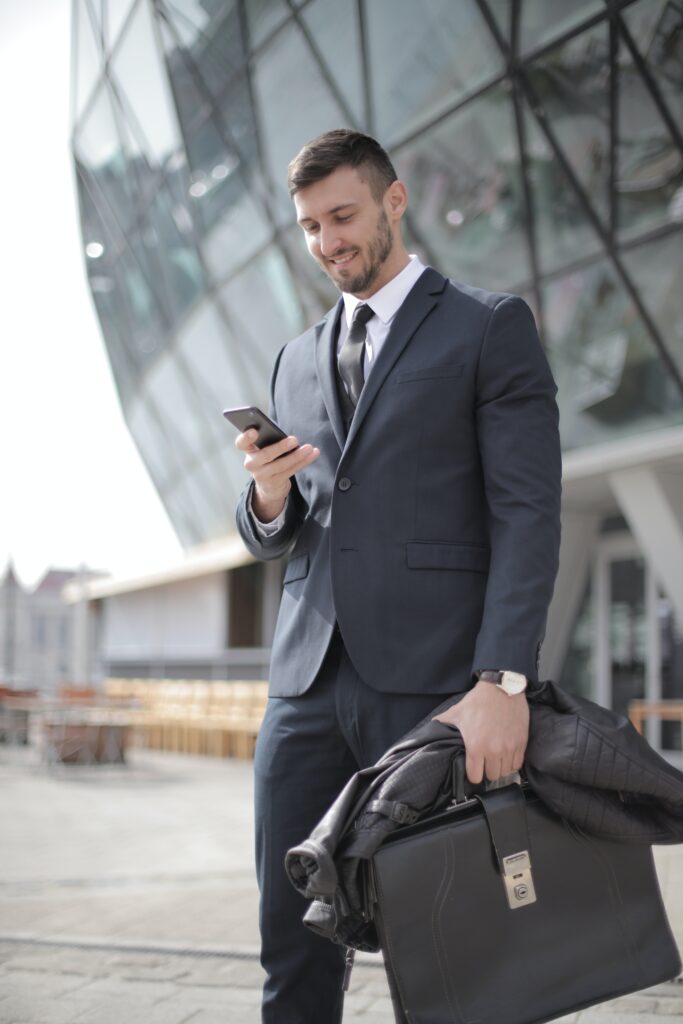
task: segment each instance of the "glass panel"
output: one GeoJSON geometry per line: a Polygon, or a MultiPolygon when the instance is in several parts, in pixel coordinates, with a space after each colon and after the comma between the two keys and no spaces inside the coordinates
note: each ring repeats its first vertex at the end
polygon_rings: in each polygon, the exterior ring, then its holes
{"type": "Polygon", "coordinates": [[[680,126],[683,119],[683,10],[680,5],[669,0],[641,0],[623,9],[622,16],[661,93],[675,120],[680,126]]]}
{"type": "Polygon", "coordinates": [[[241,162],[234,146],[230,144],[228,133],[223,131],[219,118],[213,114],[191,132],[186,141],[191,174],[191,182],[189,192],[193,208],[202,226],[202,232],[210,230],[234,191],[232,180],[240,167],[241,162]]]}
{"type": "Polygon", "coordinates": [[[657,325],[669,352],[683,373],[683,317],[681,313],[681,283],[683,279],[683,232],[679,231],[667,237],[658,239],[622,254],[622,259],[637,285],[642,301],[657,325]]]}
{"type": "Polygon", "coordinates": [[[87,0],[81,0],[75,11],[76,22],[75,27],[76,40],[75,47],[76,103],[75,110],[77,116],[82,112],[92,94],[94,88],[101,75],[103,62],[100,44],[93,28],[89,7],[87,0]]]}
{"type": "Polygon", "coordinates": [[[163,305],[165,298],[158,270],[158,255],[154,250],[154,237],[146,234],[139,226],[128,228],[127,237],[129,248],[121,253],[116,267],[117,273],[125,291],[139,349],[144,354],[155,352],[168,326],[168,310],[163,305]]]}
{"type": "Polygon", "coordinates": [[[222,416],[222,410],[227,407],[267,402],[268,398],[267,382],[264,388],[263,378],[256,379],[253,363],[245,346],[240,346],[238,339],[230,334],[228,327],[213,304],[207,301],[179,332],[178,339],[179,350],[191,370],[207,414],[215,424],[217,433],[227,442],[232,441],[231,429],[222,416]]]}
{"type": "MultiPolygon", "coordinates": [[[[540,269],[544,272],[556,270],[587,256],[599,253],[602,249],[602,244],[578,199],[575,191],[555,157],[549,144],[531,114],[527,110],[524,115],[526,134],[526,146],[534,209],[537,246],[540,269]]],[[[584,166],[588,174],[591,161],[588,157],[584,166]]]]}
{"type": "Polygon", "coordinates": [[[572,693],[591,700],[595,691],[595,674],[593,653],[595,648],[595,613],[591,577],[589,573],[568,649],[559,680],[563,688],[572,693]]]}
{"type": "Polygon", "coordinates": [[[208,4],[200,0],[168,0],[165,9],[171,28],[164,36],[170,73],[179,91],[183,113],[191,117],[192,107],[181,98],[191,98],[194,92],[205,103],[208,94],[218,99],[235,73],[245,63],[246,53],[237,4],[234,0],[208,4]]]}
{"type": "Polygon", "coordinates": [[[392,144],[452,105],[463,96],[475,90],[487,80],[503,71],[503,59],[475,3],[455,3],[451,0],[432,0],[427,4],[416,3],[412,0],[374,0],[366,5],[369,42],[369,67],[378,134],[385,146],[392,144]]]}
{"type": "Polygon", "coordinates": [[[546,349],[557,385],[563,448],[568,449],[610,440],[683,421],[683,409],[678,391],[665,371],[633,306],[607,263],[601,263],[552,283],[545,288],[546,349]]]}
{"type": "Polygon", "coordinates": [[[157,189],[155,196],[143,219],[143,237],[150,260],[156,266],[158,271],[155,278],[164,291],[165,303],[171,322],[175,322],[200,295],[205,286],[203,270],[200,264],[194,239],[190,232],[182,233],[172,215],[169,199],[164,190],[157,189]]]}
{"type": "Polygon", "coordinates": [[[151,401],[146,397],[139,396],[131,402],[126,415],[126,422],[157,488],[162,487],[180,471],[180,464],[177,450],[164,434],[151,401]]]}
{"type": "Polygon", "coordinates": [[[496,290],[506,289],[530,276],[525,228],[525,210],[512,106],[507,91],[496,89],[462,109],[401,151],[396,161],[398,176],[407,183],[410,199],[410,208],[437,259],[440,269],[458,279],[496,290]]]}
{"type": "Polygon", "coordinates": [[[107,16],[105,20],[107,41],[110,48],[114,44],[124,24],[134,5],[133,0],[103,0],[107,16]]]}
{"type": "Polygon", "coordinates": [[[249,44],[252,49],[260,45],[270,33],[286,20],[289,12],[283,0],[250,0],[246,5],[246,11],[249,30],[249,44]]]}
{"type": "Polygon", "coordinates": [[[179,144],[180,138],[178,126],[173,109],[166,76],[161,64],[149,3],[141,2],[126,27],[125,33],[113,57],[112,68],[119,89],[125,98],[128,118],[131,112],[134,119],[134,131],[151,165],[162,165],[179,144]]]}
{"type": "Polygon", "coordinates": [[[191,387],[179,357],[176,353],[165,353],[157,362],[148,374],[146,382],[146,390],[155,404],[165,431],[170,435],[169,440],[178,439],[181,450],[198,452],[211,440],[209,432],[212,429],[208,419],[208,413],[203,409],[191,387]]]}
{"type": "Polygon", "coordinates": [[[103,304],[98,279],[91,278],[91,288],[102,327],[111,368],[121,402],[124,408],[136,391],[139,380],[135,365],[129,354],[124,335],[117,330],[115,322],[108,311],[102,311],[103,304]]]}
{"type": "Polygon", "coordinates": [[[220,481],[214,478],[204,461],[196,465],[187,477],[186,484],[197,514],[196,525],[202,541],[207,541],[224,536],[234,528],[234,513],[235,501],[232,494],[228,494],[225,487],[222,494],[219,489],[220,481]]]}
{"type": "Polygon", "coordinates": [[[294,211],[286,186],[288,164],[302,145],[331,127],[343,127],[345,123],[342,114],[331,95],[308,48],[296,26],[290,26],[281,33],[258,59],[254,73],[254,88],[260,112],[261,135],[267,166],[274,190],[274,198],[278,201],[280,218],[287,223],[294,219],[294,211]]]}
{"type": "Polygon", "coordinates": [[[117,222],[124,226],[132,219],[134,212],[128,175],[127,160],[123,150],[109,96],[104,86],[100,86],[97,96],[76,133],[74,143],[75,158],[82,170],[93,198],[99,204],[97,193],[106,201],[117,222]]]}
{"type": "Polygon", "coordinates": [[[189,50],[189,45],[183,45],[182,22],[176,20],[171,28],[164,18],[159,24],[160,32],[164,48],[169,82],[174,96],[177,112],[183,126],[190,124],[194,118],[202,118],[211,108],[211,103],[206,84],[189,50]]]}
{"type": "Polygon", "coordinates": [[[487,4],[488,8],[493,15],[497,24],[498,28],[508,45],[511,45],[512,25],[512,7],[511,0],[487,0],[487,4]]]}
{"type": "MultiPolygon", "coordinates": [[[[662,699],[683,701],[683,636],[677,622],[673,604],[667,596],[660,592],[658,596],[657,607],[660,635],[662,699]]],[[[683,729],[680,722],[661,722],[661,749],[680,753],[683,749],[683,729]]]]}
{"type": "MultiPolygon", "coordinates": [[[[622,236],[629,237],[645,229],[683,218],[683,156],[673,140],[628,50],[622,40],[619,52],[619,67],[618,174],[619,220],[622,236]]],[[[642,18],[642,4],[637,4],[631,15],[635,28],[642,29],[637,40],[675,121],[683,129],[683,13],[667,6],[653,25],[642,18]]],[[[660,8],[660,4],[649,4],[653,8],[660,8]]]]}
{"type": "Polygon", "coordinates": [[[585,20],[598,13],[606,13],[602,0],[572,0],[571,4],[563,0],[524,0],[521,10],[520,52],[523,53],[546,43],[579,25],[585,20]]]}
{"type": "Polygon", "coordinates": [[[155,351],[163,326],[159,308],[143,274],[129,250],[123,237],[108,217],[101,215],[107,212],[102,201],[96,206],[84,181],[83,167],[77,166],[77,186],[87,273],[91,291],[109,353],[121,400],[125,403],[136,389],[141,371],[155,351]]]}
{"type": "Polygon", "coordinates": [[[202,248],[207,265],[216,277],[221,280],[265,245],[270,237],[272,229],[264,213],[247,189],[240,174],[233,174],[229,186],[222,190],[222,208],[213,223],[213,228],[204,240],[202,248]]]}
{"type": "Polygon", "coordinates": [[[336,0],[315,0],[304,8],[302,17],[316,44],[345,101],[361,125],[365,120],[365,110],[363,86],[363,71],[356,4],[341,4],[336,0]]]}
{"type": "Polygon", "coordinates": [[[610,111],[609,102],[609,43],[607,22],[603,22],[539,58],[528,70],[536,92],[564,153],[600,216],[607,220],[609,188],[610,111]]]}
{"type": "Polygon", "coordinates": [[[225,286],[221,292],[231,328],[240,340],[240,346],[248,351],[256,379],[267,385],[275,357],[283,344],[303,331],[306,325],[292,283],[287,263],[280,252],[273,248],[257,259],[225,286]]]}
{"type": "Polygon", "coordinates": [[[188,547],[202,542],[204,539],[196,510],[188,490],[187,483],[181,481],[171,490],[166,492],[161,495],[165,508],[183,546],[188,547]]]}
{"type": "Polygon", "coordinates": [[[643,699],[645,694],[646,641],[645,596],[645,566],[642,558],[634,559],[613,560],[609,566],[610,595],[609,616],[609,635],[612,693],[611,707],[617,712],[627,714],[629,702],[634,699],[643,699]]]}

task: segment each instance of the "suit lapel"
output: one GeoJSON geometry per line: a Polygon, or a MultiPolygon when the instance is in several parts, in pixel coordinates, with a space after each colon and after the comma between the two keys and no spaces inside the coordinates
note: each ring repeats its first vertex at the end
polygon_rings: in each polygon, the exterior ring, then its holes
{"type": "Polygon", "coordinates": [[[335,307],[330,312],[320,327],[316,342],[316,367],[323,399],[332,428],[341,451],[345,442],[345,434],[344,423],[337,390],[336,369],[336,344],[338,326],[343,307],[343,301],[341,296],[335,307]]]}
{"type": "Polygon", "coordinates": [[[402,352],[421,324],[437,303],[438,297],[444,290],[447,280],[432,267],[427,267],[418,280],[397,313],[388,335],[364,386],[354,415],[346,442],[347,447],[356,435],[365,416],[387,376],[402,352]]]}

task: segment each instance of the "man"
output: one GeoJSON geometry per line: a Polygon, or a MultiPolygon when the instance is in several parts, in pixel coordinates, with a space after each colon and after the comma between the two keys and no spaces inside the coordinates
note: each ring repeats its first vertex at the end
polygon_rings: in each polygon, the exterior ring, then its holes
{"type": "Polygon", "coordinates": [[[270,414],[289,436],[259,451],[253,429],[235,440],[251,478],[238,504],[237,524],[248,549],[261,560],[290,554],[272,653],[269,703],[255,754],[256,848],[261,904],[262,962],[266,971],[262,1020],[268,1024],[338,1024],[342,1013],[343,950],[308,932],[300,921],[306,905],[284,877],[284,852],[307,836],[353,772],[370,763],[452,692],[470,692],[442,718],[461,729],[467,752],[466,772],[471,781],[496,780],[522,767],[530,720],[524,686],[537,680],[538,656],[558,564],[561,468],[556,389],[529,310],[521,299],[453,283],[406,252],[400,225],[409,200],[385,152],[374,139],[352,131],[334,130],[305,145],[289,166],[289,189],[311,254],[343,294],[326,318],[280,350],[272,373],[270,414]]]}

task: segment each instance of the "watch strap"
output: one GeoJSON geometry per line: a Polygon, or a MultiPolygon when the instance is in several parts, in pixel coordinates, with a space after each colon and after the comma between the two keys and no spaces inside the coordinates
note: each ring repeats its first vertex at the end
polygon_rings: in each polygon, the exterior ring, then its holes
{"type": "Polygon", "coordinates": [[[480,680],[495,684],[499,684],[502,680],[503,672],[498,670],[481,670],[478,674],[479,681],[480,680]]]}

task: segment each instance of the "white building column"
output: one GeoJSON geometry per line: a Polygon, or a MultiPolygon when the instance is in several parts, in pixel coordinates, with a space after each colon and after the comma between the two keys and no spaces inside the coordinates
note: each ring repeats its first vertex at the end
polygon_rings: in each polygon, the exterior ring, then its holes
{"type": "Polygon", "coordinates": [[[562,509],[562,530],[559,568],[552,601],[549,609],[545,637],[541,650],[540,667],[540,679],[549,678],[561,683],[560,672],[565,659],[573,628],[589,574],[592,554],[598,533],[600,518],[599,513],[562,509]]]}
{"type": "Polygon", "coordinates": [[[615,471],[608,475],[609,483],[630,528],[658,581],[672,602],[678,622],[683,624],[683,474],[659,468],[640,467],[615,471]]]}
{"type": "Polygon", "coordinates": [[[81,565],[77,579],[73,582],[74,589],[78,589],[79,595],[73,607],[71,657],[71,684],[83,686],[88,685],[90,681],[89,601],[86,586],[86,576],[85,569],[81,565]]]}

